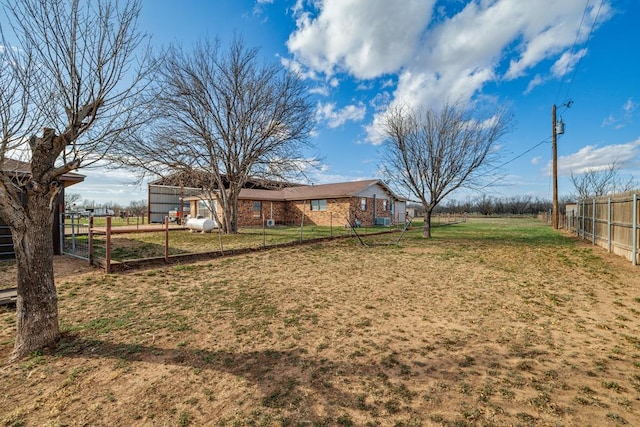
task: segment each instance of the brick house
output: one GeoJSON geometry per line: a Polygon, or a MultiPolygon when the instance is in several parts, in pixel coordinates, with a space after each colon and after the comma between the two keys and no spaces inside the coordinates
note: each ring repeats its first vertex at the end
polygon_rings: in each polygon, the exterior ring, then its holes
{"type": "MultiPolygon", "coordinates": [[[[238,226],[255,226],[283,224],[298,224],[302,222],[306,225],[340,226],[357,220],[362,226],[385,225],[404,222],[406,215],[406,200],[394,194],[392,190],[379,179],[317,185],[300,185],[277,189],[267,189],[245,188],[241,190],[238,205],[238,226]]],[[[186,198],[190,205],[190,215],[215,219],[211,209],[218,209],[216,201],[208,200],[203,195],[186,198]]]]}

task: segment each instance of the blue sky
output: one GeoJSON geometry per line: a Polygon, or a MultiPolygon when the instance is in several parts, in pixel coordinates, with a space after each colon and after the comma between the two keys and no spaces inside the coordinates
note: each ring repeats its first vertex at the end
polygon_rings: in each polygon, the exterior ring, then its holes
{"type": "MultiPolygon", "coordinates": [[[[377,122],[386,109],[398,103],[437,108],[446,98],[508,107],[515,117],[515,130],[500,143],[504,177],[485,192],[492,196],[528,195],[550,199],[553,192],[550,173],[551,149],[551,108],[556,103],[559,115],[566,124],[566,133],[558,139],[559,192],[562,196],[573,191],[567,176],[592,168],[604,167],[614,161],[623,167],[621,173],[640,179],[640,54],[637,45],[640,35],[640,3],[636,0],[481,0],[473,1],[451,0],[310,0],[306,1],[262,0],[144,0],[140,28],[151,36],[152,45],[159,48],[173,42],[188,47],[202,37],[218,37],[227,43],[236,31],[245,39],[247,45],[260,47],[264,60],[275,61],[304,75],[315,105],[318,123],[314,140],[316,154],[323,157],[322,169],[311,174],[314,184],[378,177],[380,142],[376,132],[377,122]],[[571,100],[571,109],[562,105],[571,100]]],[[[146,186],[123,185],[129,180],[127,171],[80,170],[87,175],[86,183],[68,189],[98,203],[115,202],[122,203],[146,198],[146,186]]],[[[469,194],[460,192],[451,197],[461,199],[469,194]]]]}

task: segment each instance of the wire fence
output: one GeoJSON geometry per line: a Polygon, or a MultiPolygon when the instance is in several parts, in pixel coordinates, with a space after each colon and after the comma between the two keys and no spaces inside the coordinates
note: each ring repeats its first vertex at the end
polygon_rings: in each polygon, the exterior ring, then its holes
{"type": "Polygon", "coordinates": [[[263,222],[262,226],[242,227],[237,234],[224,234],[217,228],[207,232],[196,229],[190,229],[184,224],[171,223],[167,217],[163,223],[133,226],[114,226],[112,218],[107,216],[103,226],[90,225],[88,235],[89,259],[92,264],[102,266],[107,273],[154,264],[188,262],[195,260],[245,253],[276,247],[289,246],[338,238],[379,235],[403,230],[404,224],[395,223],[382,226],[359,227],[345,225],[343,221],[329,226],[281,224],[263,222]]]}

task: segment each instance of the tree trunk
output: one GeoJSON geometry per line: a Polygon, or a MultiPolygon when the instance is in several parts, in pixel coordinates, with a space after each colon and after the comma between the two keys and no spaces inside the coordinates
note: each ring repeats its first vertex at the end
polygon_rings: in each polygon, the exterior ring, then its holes
{"type": "Polygon", "coordinates": [[[238,200],[240,189],[237,189],[232,187],[226,190],[226,196],[225,205],[223,206],[224,216],[224,232],[227,234],[236,234],[238,231],[238,200]]]}
{"type": "Polygon", "coordinates": [[[17,333],[11,360],[16,360],[38,349],[56,344],[60,336],[58,319],[57,296],[54,280],[53,263],[53,239],[52,235],[53,211],[50,194],[40,194],[29,190],[24,218],[20,221],[11,222],[25,224],[18,227],[11,227],[16,256],[18,297],[17,302],[17,333]]]}
{"type": "Polygon", "coordinates": [[[431,220],[433,208],[426,208],[425,211],[424,217],[423,236],[425,238],[431,238],[431,220]]]}
{"type": "Polygon", "coordinates": [[[238,234],[238,218],[239,214],[238,209],[238,199],[240,190],[232,192],[230,203],[232,207],[231,217],[230,230],[229,232],[233,234],[238,234]]]}

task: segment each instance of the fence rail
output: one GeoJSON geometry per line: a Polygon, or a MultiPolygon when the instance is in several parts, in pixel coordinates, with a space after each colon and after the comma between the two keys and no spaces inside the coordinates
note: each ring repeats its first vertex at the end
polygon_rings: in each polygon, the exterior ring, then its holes
{"type": "MultiPolygon", "coordinates": [[[[371,236],[400,230],[404,224],[395,223],[383,226],[359,227],[357,232],[336,219],[330,226],[321,226],[298,224],[272,224],[267,227],[267,221],[263,220],[262,226],[245,227],[236,235],[222,235],[219,230],[209,233],[191,232],[183,225],[171,224],[166,216],[163,224],[156,224],[128,226],[114,226],[112,217],[106,217],[97,227],[92,218],[88,226],[88,233],[82,237],[88,240],[88,259],[90,264],[103,267],[107,273],[139,266],[163,263],[190,262],[190,260],[244,253],[272,248],[319,241],[343,237],[353,237],[354,235],[371,236]]],[[[76,226],[71,234],[77,238],[78,232],[76,226]]],[[[69,231],[69,226],[60,228],[69,231]]]]}
{"type": "Polygon", "coordinates": [[[626,193],[621,195],[580,200],[571,210],[567,209],[566,215],[565,228],[575,233],[577,237],[590,241],[594,244],[607,249],[607,251],[626,258],[634,265],[638,265],[638,207],[639,197],[637,193],[626,193]]]}

